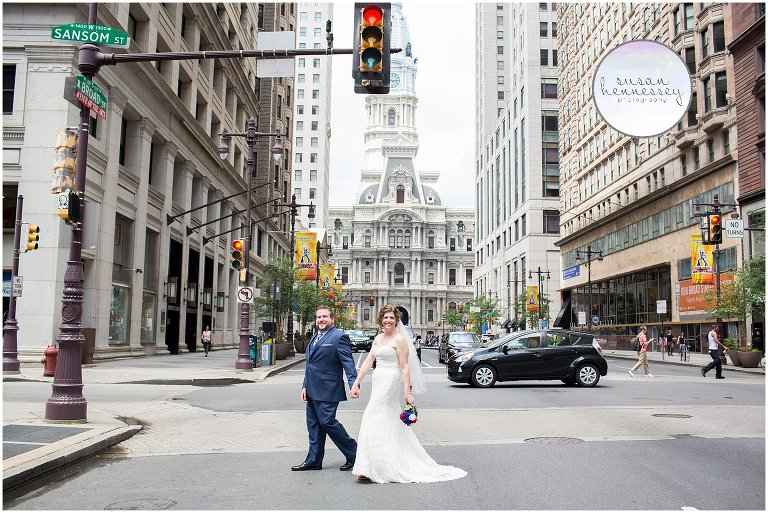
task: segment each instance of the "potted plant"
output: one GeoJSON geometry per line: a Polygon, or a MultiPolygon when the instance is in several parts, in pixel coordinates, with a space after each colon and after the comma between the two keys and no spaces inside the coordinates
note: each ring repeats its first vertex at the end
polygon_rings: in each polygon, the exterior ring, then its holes
{"type": "Polygon", "coordinates": [[[275,352],[275,360],[282,360],[286,358],[288,354],[290,348],[290,344],[288,344],[287,340],[283,339],[276,339],[273,344],[273,349],[275,352]]]}
{"type": "Polygon", "coordinates": [[[740,358],[739,357],[738,342],[736,339],[729,337],[724,340],[723,343],[728,349],[728,356],[730,357],[731,361],[734,366],[741,366],[740,358]]]}

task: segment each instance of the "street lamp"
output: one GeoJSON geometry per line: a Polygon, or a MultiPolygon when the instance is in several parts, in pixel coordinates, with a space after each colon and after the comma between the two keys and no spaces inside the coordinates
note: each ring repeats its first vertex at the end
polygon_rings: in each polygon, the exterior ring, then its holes
{"type": "Polygon", "coordinates": [[[602,251],[593,251],[589,244],[586,251],[576,249],[576,260],[579,261],[582,259],[582,255],[586,255],[588,271],[588,285],[589,289],[588,291],[589,305],[587,315],[587,331],[591,333],[592,325],[592,300],[591,277],[591,262],[593,259],[593,255],[596,255],[595,260],[602,261],[603,257],[602,251]]]}
{"type": "MultiPolygon", "coordinates": [[[[733,207],[734,209],[730,217],[738,220],[739,216],[737,209],[738,205],[734,204],[719,203],[719,195],[715,192],[712,203],[699,203],[697,200],[694,204],[694,217],[700,218],[700,229],[702,233],[702,244],[711,244],[710,239],[711,234],[707,233],[710,236],[705,237],[705,231],[709,232],[709,227],[705,225],[705,220],[710,216],[721,216],[721,211],[722,207],[733,207]],[[711,207],[712,210],[702,213],[701,206],[711,207]]],[[[720,277],[720,269],[719,256],[721,252],[719,244],[714,243],[715,247],[713,251],[714,257],[714,270],[716,285],[716,303],[719,307],[720,301],[721,288],[720,277]]],[[[721,333],[723,333],[722,322],[718,308],[718,315],[716,319],[716,324],[720,327],[721,333]]]]}
{"type": "MultiPolygon", "coordinates": [[[[257,138],[262,137],[275,137],[275,143],[272,149],[273,157],[276,163],[281,161],[283,151],[282,140],[283,134],[279,132],[273,133],[266,133],[258,132],[255,117],[249,117],[247,124],[246,132],[230,133],[225,129],[220,133],[221,139],[218,147],[219,155],[223,160],[227,159],[229,152],[229,138],[234,137],[244,137],[247,149],[246,159],[247,163],[246,216],[246,236],[245,234],[243,255],[244,268],[240,275],[240,281],[243,285],[248,286],[250,279],[249,262],[252,232],[252,183],[254,167],[254,145],[257,138]]],[[[238,356],[235,363],[235,369],[252,372],[253,364],[250,358],[250,346],[249,342],[250,326],[250,303],[242,302],[240,306],[240,324],[238,356]]]]}
{"type": "MultiPolygon", "coordinates": [[[[327,249],[327,257],[329,258],[333,256],[331,243],[325,246],[321,246],[319,239],[316,243],[316,289],[319,290],[320,288],[320,251],[326,249],[327,249]]],[[[336,279],[334,276],[334,282],[336,279]]]]}
{"type": "MultiPolygon", "coordinates": [[[[539,328],[542,328],[541,323],[543,311],[542,310],[542,299],[543,281],[545,273],[547,281],[551,278],[549,270],[545,271],[541,270],[540,265],[535,274],[539,275],[537,280],[538,288],[538,308],[539,328]]],[[[529,274],[528,279],[532,278],[533,272],[529,270],[529,274]]]]}
{"type": "MultiPolygon", "coordinates": [[[[295,220],[299,207],[309,207],[308,218],[313,220],[315,216],[315,206],[313,203],[307,204],[297,204],[295,194],[292,194],[291,203],[280,203],[278,199],[274,200],[272,217],[278,217],[285,213],[290,213],[290,221],[291,225],[290,232],[290,249],[292,255],[294,251],[295,241],[295,220]],[[288,210],[280,212],[279,207],[287,207],[288,210]]],[[[292,351],[293,349],[294,336],[293,333],[293,291],[289,291],[288,306],[287,330],[286,339],[292,351]]]]}

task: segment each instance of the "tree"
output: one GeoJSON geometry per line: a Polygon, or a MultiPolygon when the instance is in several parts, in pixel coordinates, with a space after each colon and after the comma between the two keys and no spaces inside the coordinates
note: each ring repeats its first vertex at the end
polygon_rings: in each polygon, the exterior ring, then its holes
{"type": "MultiPolygon", "coordinates": [[[[528,310],[528,299],[526,293],[522,293],[518,298],[516,305],[516,309],[515,314],[517,318],[523,320],[526,327],[531,328],[539,327],[539,315],[538,311],[534,311],[528,310]]],[[[550,316],[550,308],[551,300],[548,294],[543,294],[540,298],[540,302],[542,313],[541,318],[549,320],[550,316]]],[[[537,307],[539,304],[537,301],[537,307]]]]}
{"type": "Polygon", "coordinates": [[[322,304],[321,293],[317,288],[315,283],[310,281],[302,280],[297,282],[296,288],[298,299],[298,315],[302,333],[305,331],[307,325],[313,324],[316,316],[316,310],[322,304]]]}
{"type": "Polygon", "coordinates": [[[499,307],[499,303],[498,299],[492,299],[482,296],[464,304],[464,311],[468,313],[468,323],[473,325],[473,331],[478,334],[481,334],[482,325],[485,324],[491,325],[493,320],[499,318],[501,314],[499,307]],[[475,306],[476,312],[471,312],[470,308],[475,306]]]}
{"type": "Polygon", "coordinates": [[[271,261],[266,267],[264,272],[258,279],[258,286],[262,291],[261,295],[255,298],[254,309],[259,316],[267,318],[274,318],[277,328],[277,341],[285,338],[282,329],[283,320],[289,311],[289,302],[294,286],[294,269],[292,260],[288,258],[279,258],[271,261]],[[279,288],[279,295],[276,293],[279,288]]]}
{"type": "Polygon", "coordinates": [[[462,313],[457,310],[453,310],[449,309],[449,310],[444,311],[442,317],[443,323],[449,327],[451,331],[455,331],[462,326],[462,313]]]}

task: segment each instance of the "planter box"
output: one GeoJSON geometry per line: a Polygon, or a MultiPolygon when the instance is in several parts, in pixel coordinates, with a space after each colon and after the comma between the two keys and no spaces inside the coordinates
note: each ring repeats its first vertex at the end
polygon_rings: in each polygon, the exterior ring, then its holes
{"type": "Polygon", "coordinates": [[[740,353],[739,351],[729,349],[728,353],[727,353],[731,361],[734,366],[740,366],[742,365],[739,357],[740,353]]]}
{"type": "Polygon", "coordinates": [[[275,358],[278,360],[282,360],[286,358],[288,354],[290,348],[290,344],[284,343],[282,344],[273,344],[273,349],[275,352],[275,358]]]}
{"type": "Polygon", "coordinates": [[[758,351],[752,351],[748,352],[744,351],[738,351],[738,358],[740,361],[742,366],[746,368],[757,368],[759,365],[762,358],[762,352],[758,351]]]}

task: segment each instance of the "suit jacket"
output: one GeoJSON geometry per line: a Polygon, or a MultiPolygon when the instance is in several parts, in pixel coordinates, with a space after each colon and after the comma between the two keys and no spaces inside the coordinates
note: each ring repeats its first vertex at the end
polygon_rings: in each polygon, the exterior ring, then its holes
{"type": "Polygon", "coordinates": [[[306,350],[306,368],[303,385],[310,399],[318,401],[339,402],[347,399],[347,394],[344,386],[343,373],[346,373],[350,389],[357,376],[349,338],[343,331],[332,326],[315,345],[315,335],[306,350]]]}

